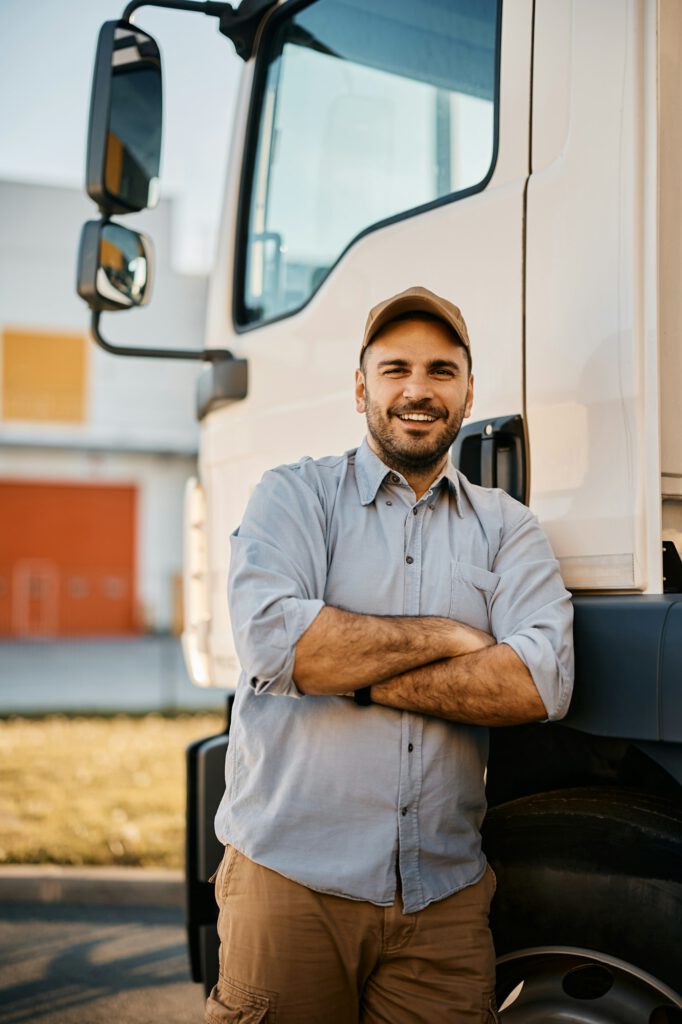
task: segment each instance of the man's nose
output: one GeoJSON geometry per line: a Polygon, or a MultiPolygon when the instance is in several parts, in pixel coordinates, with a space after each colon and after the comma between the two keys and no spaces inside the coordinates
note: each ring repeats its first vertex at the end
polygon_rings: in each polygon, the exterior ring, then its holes
{"type": "Polygon", "coordinates": [[[422,400],[433,397],[433,389],[431,381],[427,374],[412,374],[409,379],[405,381],[403,391],[403,396],[407,399],[414,401],[422,400]]]}

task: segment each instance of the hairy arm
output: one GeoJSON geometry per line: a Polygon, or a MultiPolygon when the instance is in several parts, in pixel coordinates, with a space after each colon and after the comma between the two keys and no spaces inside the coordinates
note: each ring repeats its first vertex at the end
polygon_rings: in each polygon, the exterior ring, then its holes
{"type": "Polygon", "coordinates": [[[326,605],[296,643],[293,677],[301,693],[322,695],[339,694],[394,677],[444,659],[453,659],[495,642],[487,633],[447,618],[435,617],[377,616],[352,613],[326,605]]]}
{"type": "Polygon", "coordinates": [[[511,647],[501,642],[464,655],[441,660],[371,686],[371,698],[374,703],[398,709],[422,713],[469,724],[488,726],[504,726],[545,719],[547,711],[527,667],[511,647]]]}

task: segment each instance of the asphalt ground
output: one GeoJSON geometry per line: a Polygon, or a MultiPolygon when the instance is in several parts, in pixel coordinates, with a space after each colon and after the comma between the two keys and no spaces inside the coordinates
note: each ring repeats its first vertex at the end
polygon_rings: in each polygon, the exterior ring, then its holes
{"type": "Polygon", "coordinates": [[[115,1024],[202,1024],[204,991],[190,979],[182,904],[182,881],[177,872],[148,872],[141,869],[88,870],[3,868],[0,872],[0,1023],[5,1024],[115,1024]]]}

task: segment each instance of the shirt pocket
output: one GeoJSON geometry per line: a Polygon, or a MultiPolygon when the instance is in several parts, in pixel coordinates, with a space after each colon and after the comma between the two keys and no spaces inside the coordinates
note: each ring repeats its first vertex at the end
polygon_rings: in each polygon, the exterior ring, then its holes
{"type": "Polygon", "coordinates": [[[478,566],[462,562],[455,562],[451,569],[451,585],[449,617],[490,633],[490,602],[500,582],[500,575],[478,566]]]}

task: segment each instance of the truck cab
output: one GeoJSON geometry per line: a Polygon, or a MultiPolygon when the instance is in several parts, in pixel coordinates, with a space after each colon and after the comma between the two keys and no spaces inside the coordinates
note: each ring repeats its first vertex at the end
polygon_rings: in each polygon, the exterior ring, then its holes
{"type": "MultiPolygon", "coordinates": [[[[564,722],[493,730],[487,783],[489,806],[483,843],[500,882],[491,920],[498,953],[498,999],[502,1021],[588,1019],[662,1023],[682,1020],[682,692],[678,670],[682,639],[682,455],[679,254],[682,244],[681,9],[675,0],[552,0],[400,0],[245,0],[239,8],[186,2],[180,6],[213,14],[244,60],[203,349],[190,354],[207,362],[196,393],[201,432],[198,478],[187,482],[184,655],[194,683],[234,691],[238,672],[226,605],[229,539],[262,472],[274,465],[344,451],[360,443],[364,425],[353,409],[352,384],[366,313],[380,299],[420,283],[460,305],[472,340],[476,395],[472,419],[454,445],[453,459],[474,483],[504,487],[534,510],[550,539],[575,607],[576,682],[573,706],[564,722]]],[[[134,16],[135,0],[113,26],[95,65],[88,188],[102,215],[82,245],[80,291],[93,310],[93,334],[102,344],[101,313],[140,303],[111,298],[121,279],[99,288],[112,240],[112,216],[131,212],[124,196],[103,184],[111,136],[122,139],[140,108],[133,88],[118,103],[97,99],[97,82],[132,46],[142,65],[158,60],[134,16]]],[[[226,733],[195,744],[188,753],[187,912],[193,975],[210,989],[217,967],[215,912],[209,880],[222,855],[211,825],[222,791],[226,733]]],[[[133,254],[150,265],[143,239],[133,254]]]]}

